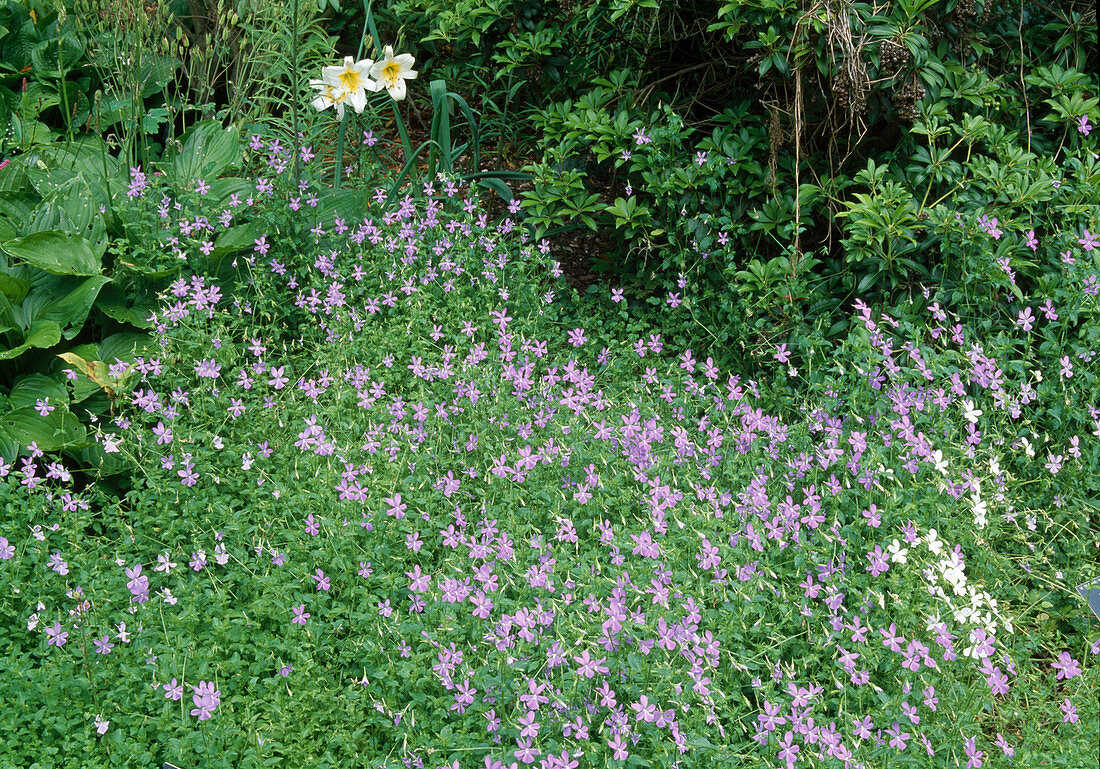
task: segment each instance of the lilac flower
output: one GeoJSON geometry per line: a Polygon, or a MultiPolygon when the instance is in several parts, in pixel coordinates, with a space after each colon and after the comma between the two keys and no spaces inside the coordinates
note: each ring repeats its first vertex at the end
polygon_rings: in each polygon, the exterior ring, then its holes
{"type": "Polygon", "coordinates": [[[1033,252],[1037,251],[1038,241],[1035,235],[1034,229],[1027,232],[1025,245],[1030,248],[1033,252]]]}
{"type": "Polygon", "coordinates": [[[1074,724],[1078,722],[1079,718],[1076,707],[1069,698],[1066,698],[1060,707],[1064,715],[1063,722],[1074,724]]]}
{"type": "Polygon", "coordinates": [[[0,560],[8,560],[14,557],[15,549],[6,538],[0,536],[0,560]]]}
{"type": "Polygon", "coordinates": [[[214,710],[219,706],[221,694],[220,690],[216,690],[214,682],[200,681],[199,685],[192,687],[194,694],[192,699],[196,707],[190,711],[190,715],[198,717],[201,722],[210,719],[214,710]]]}
{"type": "Polygon", "coordinates": [[[307,534],[316,537],[319,533],[319,527],[312,513],[309,513],[306,518],[306,523],[305,530],[307,534]]]}
{"type": "Polygon", "coordinates": [[[1030,306],[1018,314],[1018,320],[1015,322],[1025,331],[1029,331],[1033,329],[1034,319],[1030,306]]]}
{"type": "Polygon", "coordinates": [[[1078,119],[1078,124],[1077,129],[1082,135],[1088,136],[1091,131],[1093,126],[1089,124],[1089,115],[1081,115],[1078,119]]]}
{"type": "Polygon", "coordinates": [[[66,643],[69,633],[62,631],[60,623],[56,623],[52,626],[45,629],[48,639],[47,644],[60,647],[66,643]]]}
{"type": "Polygon", "coordinates": [[[330,590],[330,578],[324,574],[322,570],[318,568],[315,575],[312,576],[316,583],[316,589],[319,591],[326,591],[330,590]]]}
{"type": "Polygon", "coordinates": [[[177,701],[182,698],[183,688],[182,684],[178,683],[177,678],[172,678],[169,683],[164,683],[162,687],[165,693],[165,698],[170,700],[177,701]]]}
{"type": "Polygon", "coordinates": [[[310,613],[305,611],[305,605],[301,603],[298,607],[293,607],[294,617],[290,622],[304,626],[307,620],[311,617],[310,613]]]}
{"type": "Polygon", "coordinates": [[[894,722],[892,726],[887,729],[887,734],[891,736],[888,744],[892,747],[904,751],[906,747],[906,740],[909,740],[911,737],[910,733],[901,731],[900,723],[894,722]]]}
{"type": "Polygon", "coordinates": [[[95,652],[104,655],[108,655],[114,647],[114,644],[110,643],[110,635],[105,635],[101,638],[92,640],[95,647],[95,652]]]}
{"type": "Polygon", "coordinates": [[[977,749],[976,744],[976,737],[970,737],[965,739],[964,744],[964,750],[969,760],[966,765],[966,769],[980,769],[983,765],[982,757],[984,756],[983,751],[977,749]]]}
{"type": "Polygon", "coordinates": [[[1056,662],[1052,663],[1052,667],[1057,671],[1057,680],[1070,679],[1081,675],[1082,672],[1078,662],[1071,656],[1069,652],[1062,652],[1056,662]]]}

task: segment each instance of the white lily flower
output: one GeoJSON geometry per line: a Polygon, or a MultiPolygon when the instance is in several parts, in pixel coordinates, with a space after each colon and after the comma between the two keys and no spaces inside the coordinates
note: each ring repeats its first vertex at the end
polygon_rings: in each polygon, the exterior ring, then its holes
{"type": "Polygon", "coordinates": [[[343,118],[345,105],[350,94],[343,89],[331,85],[322,80],[310,80],[310,86],[320,92],[318,96],[312,100],[311,105],[318,111],[322,111],[330,107],[335,107],[339,119],[343,118]]]}
{"type": "Polygon", "coordinates": [[[392,46],[385,46],[383,59],[374,63],[370,70],[370,75],[377,80],[380,87],[384,87],[394,100],[404,100],[406,93],[405,80],[416,79],[418,73],[412,69],[415,60],[413,56],[409,54],[394,55],[392,46]]]}
{"type": "Polygon", "coordinates": [[[358,114],[366,107],[366,91],[376,92],[381,88],[380,84],[370,79],[369,73],[374,63],[371,59],[365,59],[355,62],[352,56],[346,56],[342,65],[322,68],[322,80],[336,89],[346,92],[346,100],[358,114]]]}

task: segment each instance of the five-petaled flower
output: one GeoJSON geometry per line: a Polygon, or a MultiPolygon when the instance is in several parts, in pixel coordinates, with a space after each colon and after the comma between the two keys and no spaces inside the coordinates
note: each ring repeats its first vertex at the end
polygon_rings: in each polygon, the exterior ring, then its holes
{"type": "Polygon", "coordinates": [[[190,711],[190,715],[198,717],[200,721],[208,720],[220,703],[221,692],[215,688],[215,683],[201,680],[198,686],[192,686],[194,693],[192,700],[196,707],[190,711]]]}
{"type": "Polygon", "coordinates": [[[51,627],[47,627],[45,631],[48,637],[47,644],[60,647],[66,643],[69,635],[68,632],[62,631],[59,621],[51,627]]]}

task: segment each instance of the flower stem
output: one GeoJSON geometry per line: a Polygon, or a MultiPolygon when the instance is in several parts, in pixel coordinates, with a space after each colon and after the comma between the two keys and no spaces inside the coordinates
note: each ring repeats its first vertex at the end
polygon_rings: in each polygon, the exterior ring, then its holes
{"type": "Polygon", "coordinates": [[[338,133],[333,189],[339,189],[341,178],[343,162],[343,157],[346,127],[349,116],[346,113],[340,122],[338,133]]]}
{"type": "Polygon", "coordinates": [[[394,112],[396,125],[401,139],[403,150],[403,166],[409,162],[413,155],[412,151],[411,142],[404,122],[400,114],[397,101],[391,99],[391,103],[394,112]]]}

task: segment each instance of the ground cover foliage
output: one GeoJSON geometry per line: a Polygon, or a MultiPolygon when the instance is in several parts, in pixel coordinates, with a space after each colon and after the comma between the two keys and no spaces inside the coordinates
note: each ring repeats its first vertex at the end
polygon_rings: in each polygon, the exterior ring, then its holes
{"type": "MultiPolygon", "coordinates": [[[[827,194],[841,222],[840,251],[814,249],[798,209],[816,194],[803,184],[794,210],[774,182],[803,166],[778,153],[770,125],[748,103],[728,110],[704,145],[690,144],[692,112],[673,102],[646,114],[630,75],[600,49],[555,60],[623,24],[630,54],[695,38],[712,8],[678,6],[672,27],[647,25],[656,3],[462,4],[466,16],[435,4],[392,3],[358,20],[348,9],[334,28],[375,59],[406,12],[396,51],[465,39],[515,83],[556,82],[573,106],[543,106],[543,139],[569,151],[588,144],[586,166],[548,160],[524,195],[512,194],[520,174],[484,169],[509,108],[495,112],[438,53],[355,100],[314,75],[336,49],[317,21],[341,10],[330,0],[319,5],[112,5],[88,31],[59,10],[8,2],[0,16],[0,45],[25,48],[34,94],[3,76],[0,106],[12,102],[0,167],[0,319],[4,326],[0,447],[0,766],[346,766],[479,768],[1088,766],[1096,754],[1099,629],[1073,587],[1099,576],[1100,202],[1095,78],[1083,73],[1088,37],[1073,6],[1037,31],[1058,60],[1006,81],[1028,57],[999,40],[1015,17],[991,7],[971,39],[980,60],[960,54],[966,4],[850,5],[849,19],[910,52],[890,65],[935,89],[914,99],[898,152],[871,153],[827,194]],[[547,173],[581,221],[644,242],[652,277],[576,290],[563,280],[547,173]],[[610,202],[586,186],[596,174],[622,174],[622,196],[610,202]],[[122,44],[141,66],[112,74],[105,53],[122,44]],[[923,34],[941,25],[952,48],[933,51],[923,34]],[[431,104],[425,142],[415,144],[416,116],[431,104]],[[803,245],[769,251],[765,233],[803,245]],[[111,13],[142,19],[114,34],[111,13]],[[100,137],[95,116],[127,135],[100,137]]],[[[752,62],[778,99],[802,63],[779,43],[812,22],[772,4],[720,5],[712,34],[759,37],[752,62]]],[[[875,121],[897,107],[874,102],[891,80],[864,94],[875,121]]],[[[346,61],[329,73],[369,72],[369,65],[346,61]]],[[[848,60],[852,83],[870,72],[848,60]]]]}
{"type": "MultiPolygon", "coordinates": [[[[468,191],[441,180],[383,209],[384,190],[359,222],[334,217],[269,169],[233,213],[261,227],[252,249],[237,256],[232,294],[206,275],[184,275],[172,283],[153,319],[153,347],[126,364],[126,407],[92,427],[103,451],[133,467],[134,488],[120,500],[93,486],[75,488],[63,464],[33,450],[5,466],[2,560],[4,766],[259,765],[504,766],[1081,765],[1094,746],[1097,644],[1069,587],[1095,562],[1096,544],[1095,266],[1091,235],[1072,231],[1062,293],[1037,311],[982,336],[956,322],[950,300],[922,296],[915,323],[857,302],[843,354],[797,397],[785,389],[786,367],[760,380],[740,380],[687,350],[671,349],[609,294],[580,321],[548,255],[505,222],[491,223],[468,191]]],[[[174,221],[176,249],[202,248],[189,215],[174,221]]],[[[260,163],[286,164],[286,147],[253,141],[260,163]]]]}

